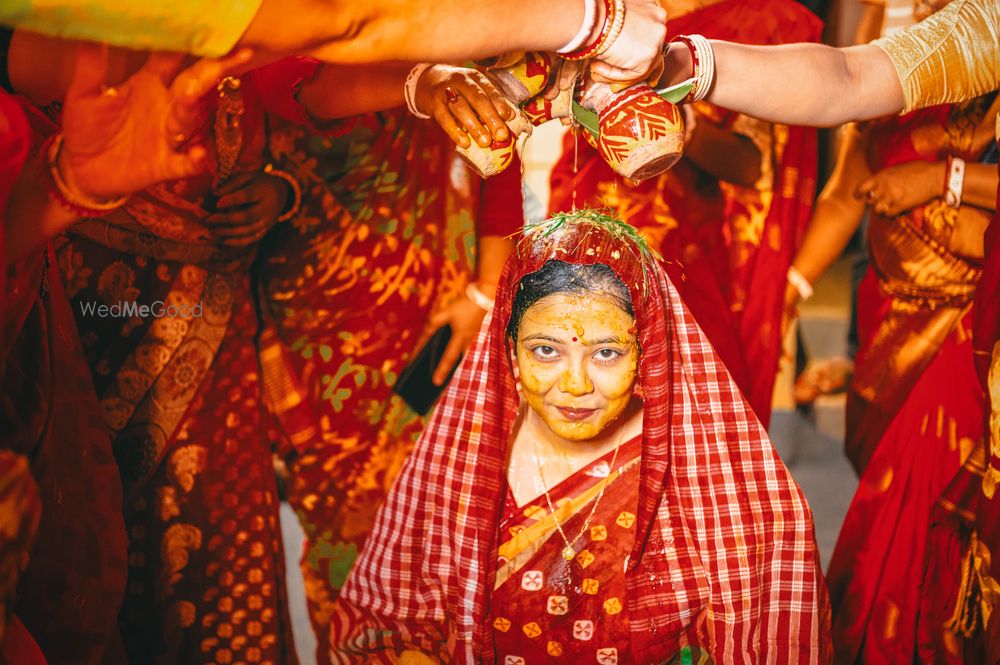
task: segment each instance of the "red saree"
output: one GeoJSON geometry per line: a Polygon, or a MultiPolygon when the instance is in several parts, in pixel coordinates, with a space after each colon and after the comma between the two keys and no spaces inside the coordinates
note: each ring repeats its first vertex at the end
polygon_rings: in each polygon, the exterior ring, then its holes
{"type": "MultiPolygon", "coordinates": [[[[869,232],[872,266],[860,289],[858,301],[860,348],[848,399],[846,449],[862,479],[844,522],[828,571],[838,663],[978,662],[976,634],[958,629],[952,620],[962,553],[957,526],[971,507],[961,499],[954,503],[944,496],[964,463],[983,466],[973,455],[983,438],[984,395],[976,378],[971,345],[971,300],[981,273],[978,259],[958,256],[947,249],[956,214],[938,199],[891,220],[873,214],[869,232]]],[[[933,107],[873,127],[869,160],[874,171],[914,160],[938,161],[950,153],[975,162],[985,147],[972,140],[990,102],[984,98],[958,107],[933,107]]]]}
{"type": "Polygon", "coordinates": [[[493,645],[499,660],[514,665],[548,661],[549,656],[577,657],[607,665],[615,665],[629,650],[629,625],[624,611],[625,577],[616,573],[625,567],[633,537],[641,444],[641,436],[622,445],[616,461],[613,450],[550,490],[551,504],[561,507],[551,514],[544,494],[519,507],[508,489],[499,527],[497,578],[490,602],[493,645]],[[555,520],[570,534],[580,533],[583,523],[592,525],[586,535],[590,541],[571,564],[560,556],[565,542],[560,539],[555,520]],[[608,485],[592,515],[588,505],[608,485]]]}
{"type": "MultiPolygon", "coordinates": [[[[0,333],[0,430],[3,436],[3,575],[4,613],[12,608],[20,622],[16,642],[4,643],[4,653],[16,662],[38,662],[40,648],[49,663],[100,663],[116,631],[116,619],[125,585],[125,534],[121,516],[121,488],[108,437],[98,415],[99,410],[71,311],[49,246],[39,247],[5,268],[6,284],[3,305],[3,327],[0,333]],[[9,595],[18,587],[13,603],[9,595]]],[[[2,138],[23,140],[20,159],[8,160],[10,153],[0,153],[0,165],[11,178],[0,178],[0,190],[14,182],[18,165],[26,157],[30,133],[25,117],[10,98],[0,93],[0,115],[16,121],[2,138]]]]}
{"type": "Polygon", "coordinates": [[[293,453],[289,497],[307,535],[301,562],[312,624],[318,636],[318,662],[328,661],[328,629],[332,605],[373,523],[376,512],[424,423],[391,389],[398,375],[431,331],[429,316],[462,294],[474,258],[476,234],[508,236],[522,225],[519,169],[515,167],[494,179],[479,181],[457,160],[453,143],[435,124],[417,120],[402,109],[357,118],[349,135],[323,141],[297,126],[284,127],[271,136],[272,154],[303,183],[306,199],[301,215],[267,236],[256,268],[262,284],[261,310],[269,327],[261,337],[260,354],[267,403],[278,424],[285,455],[293,453]]]}
{"type": "MultiPolygon", "coordinates": [[[[762,423],[769,422],[773,386],[781,351],[781,326],[787,269],[810,217],[815,190],[816,130],[763,123],[704,103],[693,107],[699,120],[751,138],[762,154],[761,179],[754,187],[740,187],[713,179],[685,159],[669,171],[636,187],[614,174],[587,143],[568,135],[562,157],[553,172],[550,209],[555,212],[579,206],[606,206],[626,222],[636,226],[664,258],[667,272],[762,423]]],[[[670,35],[698,33],[710,38],[753,44],[777,44],[818,40],[821,24],[812,13],[793,0],[725,0],[674,19],[667,24],[670,35]]]]}
{"type": "MultiPolygon", "coordinates": [[[[973,344],[978,375],[989,396],[986,427],[986,440],[982,444],[979,465],[966,464],[946,494],[951,503],[966,506],[970,509],[962,516],[963,537],[957,545],[963,552],[962,582],[956,611],[957,627],[966,631],[985,630],[985,654],[982,660],[992,665],[1000,662],[1000,571],[1000,498],[997,491],[1000,480],[1000,187],[998,187],[997,207],[985,236],[985,256],[983,274],[978,285],[973,308],[973,344]]],[[[953,510],[945,514],[955,522],[953,510]]]]}
{"type": "MultiPolygon", "coordinates": [[[[623,519],[624,528],[607,536],[625,545],[626,565],[615,569],[611,588],[623,589],[621,621],[628,626],[615,656],[620,662],[661,663],[687,645],[701,646],[718,663],[815,663],[828,661],[826,594],[819,570],[809,509],[739,392],[658,263],[634,240],[635,230],[623,224],[580,219],[548,222],[527,232],[504,269],[495,308],[435,412],[377,518],[375,528],[342,592],[330,627],[334,662],[392,662],[403,651],[418,651],[435,660],[457,663],[496,662],[499,652],[493,634],[505,609],[492,595],[505,563],[498,549],[510,536],[498,532],[504,509],[506,449],[519,408],[505,330],[514,294],[523,276],[537,270],[549,259],[610,265],[630,290],[640,344],[639,383],[644,402],[640,460],[635,481],[634,518],[623,519]]],[[[528,624],[508,628],[516,647],[540,637],[528,624]]],[[[615,490],[619,500],[631,505],[628,492],[615,490]]]]}
{"type": "MultiPolygon", "coordinates": [[[[124,207],[101,219],[89,219],[74,225],[58,243],[58,265],[66,287],[99,402],[89,413],[112,438],[114,456],[125,492],[124,510],[128,539],[128,586],[118,621],[128,659],[135,663],[296,662],[287,615],[277,495],[269,442],[262,431],[259,374],[254,339],[257,328],[248,270],[254,250],[216,246],[204,221],[212,210],[212,174],[156,186],[132,196],[124,207]],[[94,305],[120,306],[131,302],[151,307],[151,313],[95,314],[94,305]]],[[[262,95],[252,74],[243,78],[240,96],[206,97],[208,114],[242,108],[239,129],[202,137],[216,148],[216,173],[258,170],[261,166],[264,141],[262,98],[280,98],[281,88],[262,95]]],[[[286,76],[293,82],[298,73],[290,60],[286,76]]],[[[67,459],[59,462],[74,473],[81,467],[67,459]]],[[[114,616],[118,607],[104,604],[114,616]]]]}

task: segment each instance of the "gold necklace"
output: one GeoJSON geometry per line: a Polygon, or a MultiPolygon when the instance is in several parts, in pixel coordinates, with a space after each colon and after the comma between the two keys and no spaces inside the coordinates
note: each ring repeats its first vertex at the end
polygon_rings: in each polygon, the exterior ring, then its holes
{"type": "Polygon", "coordinates": [[[571,541],[567,536],[556,514],[556,509],[553,504],[544,477],[542,462],[537,450],[537,440],[533,439],[533,452],[538,468],[540,480],[545,498],[558,531],[565,544],[561,553],[563,558],[568,561],[574,559],[577,553],[573,545],[578,540],[587,532],[592,519],[609,483],[610,478],[615,468],[615,464],[619,451],[624,439],[625,431],[624,426],[613,455],[608,475],[601,481],[603,484],[582,527],[577,535],[571,541]]]}

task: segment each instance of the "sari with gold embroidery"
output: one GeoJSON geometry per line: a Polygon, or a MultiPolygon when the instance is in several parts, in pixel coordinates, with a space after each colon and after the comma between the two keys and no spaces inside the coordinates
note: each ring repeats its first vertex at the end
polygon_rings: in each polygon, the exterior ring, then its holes
{"type": "MultiPolygon", "coordinates": [[[[1000,612],[994,611],[1000,604],[1000,503],[997,499],[997,487],[1000,482],[1000,221],[1000,212],[996,212],[984,237],[985,258],[973,306],[973,343],[976,363],[982,385],[989,391],[991,405],[988,421],[989,448],[984,442],[963,467],[937,506],[951,524],[958,522],[966,528],[961,537],[952,537],[951,546],[963,553],[961,569],[952,570],[960,585],[958,601],[949,627],[967,634],[986,628],[986,653],[981,662],[1000,663],[1000,612]]],[[[931,103],[957,102],[998,89],[1000,81],[1000,5],[991,0],[955,0],[932,18],[875,42],[892,58],[901,82],[907,111],[931,103]]],[[[1000,137],[1000,116],[998,116],[994,137],[1000,137]]]]}
{"type": "MultiPolygon", "coordinates": [[[[958,629],[951,620],[962,553],[956,537],[949,535],[972,506],[943,498],[964,463],[982,466],[981,446],[984,435],[985,396],[976,377],[971,344],[971,304],[981,273],[981,257],[960,256],[948,248],[952,238],[963,231],[957,212],[938,198],[892,219],[872,215],[869,238],[872,267],[858,291],[860,353],[848,396],[846,450],[861,478],[831,560],[829,576],[838,662],[978,662],[978,634],[958,629]]],[[[938,161],[950,153],[974,162],[991,142],[978,131],[995,113],[991,96],[953,107],[933,107],[874,126],[869,156],[873,172],[913,160],[938,161]]],[[[978,216],[981,229],[988,213],[964,207],[961,214],[978,216]]]]}
{"type": "Polygon", "coordinates": [[[284,569],[276,487],[269,442],[264,435],[255,336],[258,327],[248,272],[255,248],[229,248],[216,244],[205,222],[214,205],[213,187],[231,174],[262,167],[264,139],[263,102],[287,97],[301,74],[298,61],[283,64],[286,84],[263,91],[252,73],[206,97],[206,116],[215,120],[202,138],[216,149],[213,173],[152,187],[130,197],[124,207],[102,218],[79,221],[58,242],[58,267],[64,281],[100,405],[98,411],[110,436],[124,491],[124,510],[128,539],[128,586],[118,620],[130,662],[198,663],[215,662],[295,663],[284,591],[284,569]]]}
{"type": "MultiPolygon", "coordinates": [[[[765,427],[769,421],[773,388],[781,351],[781,326],[786,273],[810,217],[815,190],[816,156],[816,130],[765,123],[702,102],[693,107],[698,120],[750,138],[761,152],[761,178],[750,188],[716,180],[685,159],[664,174],[636,186],[615,175],[587,143],[569,134],[561,158],[553,170],[550,210],[554,212],[585,206],[604,206],[638,229],[661,254],[671,278],[765,427]]],[[[819,20],[799,3],[788,0],[724,0],[669,21],[669,35],[699,33],[709,38],[754,44],[777,44],[818,40],[821,27],[819,20]]]]}
{"type": "Polygon", "coordinates": [[[318,637],[318,661],[328,661],[328,627],[332,605],[373,523],[376,512],[422,428],[424,420],[392,391],[398,375],[431,332],[427,319],[462,293],[473,264],[477,235],[507,236],[522,226],[520,171],[517,165],[492,180],[480,181],[458,160],[452,141],[436,126],[399,109],[353,118],[350,133],[334,138],[320,138],[295,125],[272,132],[270,146],[280,166],[296,175],[306,194],[302,213],[266,237],[256,269],[261,283],[261,310],[268,325],[259,342],[266,402],[277,423],[283,455],[290,457],[289,501],[298,514],[307,537],[301,562],[312,624],[318,637]]]}
{"type": "Polygon", "coordinates": [[[744,399],[658,262],[638,247],[635,228],[572,217],[530,228],[505,266],[493,312],[453,379],[379,513],[374,528],[339,597],[331,619],[331,657],[335,663],[395,663],[419,653],[438,663],[548,662],[550,649],[604,663],[664,663],[686,646],[698,647],[718,663],[829,663],[828,608],[808,506],[744,399]],[[506,476],[507,448],[521,409],[505,332],[520,279],[552,260],[610,266],[629,289],[640,347],[637,385],[643,397],[642,437],[621,447],[621,464],[599,459],[555,490],[564,503],[523,513],[510,508],[506,476]],[[554,535],[553,510],[578,530],[591,509],[596,514],[584,534],[586,546],[570,563],[560,557],[565,544],[554,535]],[[599,506],[593,504],[603,482],[610,483],[599,506]]]}

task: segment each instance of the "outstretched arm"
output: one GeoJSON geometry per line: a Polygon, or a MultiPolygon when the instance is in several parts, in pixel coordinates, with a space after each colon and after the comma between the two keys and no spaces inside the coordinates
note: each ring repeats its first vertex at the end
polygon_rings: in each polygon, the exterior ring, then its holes
{"type": "MultiPolygon", "coordinates": [[[[797,44],[774,46],[752,46],[712,40],[716,66],[715,83],[707,98],[713,104],[768,121],[794,125],[831,126],[899,113],[904,108],[902,88],[891,59],[878,46],[868,45],[840,49],[818,44],[797,44]]],[[[691,70],[690,52],[686,47],[673,45],[667,54],[665,71],[669,73],[663,83],[670,84],[680,82],[691,70]]]]}
{"type": "MultiPolygon", "coordinates": [[[[713,41],[716,67],[715,82],[707,97],[712,103],[767,120],[790,124],[826,126],[864,120],[943,103],[966,101],[997,89],[1000,78],[1000,5],[994,0],[955,0],[926,20],[867,45],[838,49],[822,45],[748,46],[713,41]]],[[[690,52],[685,48],[672,47],[667,56],[667,82],[677,82],[691,71],[690,52]]]]}
{"type": "MultiPolygon", "coordinates": [[[[57,37],[84,39],[137,49],[178,51],[219,57],[239,45],[277,54],[310,55],[329,62],[358,63],[391,60],[451,62],[522,50],[554,51],[568,44],[581,29],[585,15],[585,0],[435,0],[428,2],[403,0],[191,0],[181,3],[164,0],[68,0],[61,2],[0,2],[0,22],[57,37]]],[[[626,10],[620,34],[600,57],[613,80],[640,80],[658,59],[666,31],[666,13],[656,0],[623,0],[626,10]]],[[[600,33],[606,5],[598,1],[594,33],[600,33]]]]}

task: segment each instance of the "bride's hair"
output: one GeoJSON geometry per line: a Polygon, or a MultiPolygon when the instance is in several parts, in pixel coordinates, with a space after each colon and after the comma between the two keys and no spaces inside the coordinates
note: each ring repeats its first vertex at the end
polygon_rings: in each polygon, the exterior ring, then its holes
{"type": "Polygon", "coordinates": [[[634,318],[634,311],[628,289],[611,268],[604,264],[574,264],[554,259],[548,261],[537,271],[524,276],[520,283],[512,305],[511,316],[507,326],[507,334],[516,342],[521,319],[526,311],[538,301],[548,296],[559,293],[587,294],[592,293],[603,293],[612,297],[620,308],[634,318]]]}

